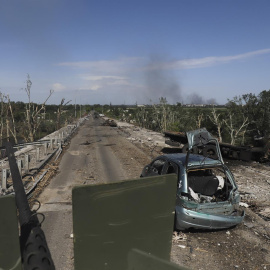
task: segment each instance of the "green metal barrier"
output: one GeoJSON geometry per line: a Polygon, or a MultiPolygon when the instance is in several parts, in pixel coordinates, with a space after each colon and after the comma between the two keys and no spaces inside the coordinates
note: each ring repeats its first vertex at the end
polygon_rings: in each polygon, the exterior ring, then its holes
{"type": "Polygon", "coordinates": [[[188,270],[188,268],[182,267],[170,262],[169,262],[148,254],[139,250],[133,249],[135,250],[130,251],[129,255],[128,256],[128,270],[166,270],[188,270]]]}
{"type": "Polygon", "coordinates": [[[21,263],[21,259],[19,239],[18,221],[16,211],[17,211],[14,196],[8,196],[4,196],[0,197],[0,214],[1,218],[0,225],[0,270],[5,270],[9,269],[16,270],[22,270],[21,263]]]}
{"type": "Polygon", "coordinates": [[[80,270],[84,269],[93,270],[105,269],[116,270],[128,269],[128,253],[135,248],[165,260],[169,260],[170,256],[176,194],[177,182],[177,178],[175,174],[144,178],[109,184],[82,186],[73,188],[73,217],[74,251],[75,269],[80,270]]]}

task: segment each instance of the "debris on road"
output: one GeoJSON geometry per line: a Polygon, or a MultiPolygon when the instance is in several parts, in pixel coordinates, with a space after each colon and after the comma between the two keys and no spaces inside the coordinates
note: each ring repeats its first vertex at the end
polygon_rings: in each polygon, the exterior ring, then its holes
{"type": "Polygon", "coordinates": [[[250,206],[246,203],[242,202],[241,203],[240,201],[239,206],[241,206],[247,208],[250,206]]]}
{"type": "Polygon", "coordinates": [[[173,234],[173,239],[172,237],[173,242],[178,243],[180,241],[186,241],[187,239],[186,235],[182,232],[178,231],[180,232],[174,231],[173,234]]]}
{"type": "Polygon", "coordinates": [[[100,125],[105,126],[117,127],[117,123],[112,119],[105,119],[105,121],[100,125]]]}

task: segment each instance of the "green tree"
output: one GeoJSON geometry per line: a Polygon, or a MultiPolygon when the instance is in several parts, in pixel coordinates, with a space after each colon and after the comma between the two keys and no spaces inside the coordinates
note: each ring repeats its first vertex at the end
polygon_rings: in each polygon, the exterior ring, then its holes
{"type": "Polygon", "coordinates": [[[237,143],[244,144],[245,142],[245,137],[246,133],[249,123],[249,119],[244,106],[242,97],[234,97],[234,99],[229,101],[227,104],[227,108],[226,117],[224,121],[225,126],[229,134],[230,138],[230,144],[234,145],[235,144],[239,144],[237,143]]]}
{"type": "Polygon", "coordinates": [[[258,102],[258,107],[259,111],[258,113],[260,116],[258,124],[259,124],[259,132],[264,136],[268,136],[270,133],[270,90],[266,91],[267,90],[263,90],[258,96],[259,101],[258,102]]]}

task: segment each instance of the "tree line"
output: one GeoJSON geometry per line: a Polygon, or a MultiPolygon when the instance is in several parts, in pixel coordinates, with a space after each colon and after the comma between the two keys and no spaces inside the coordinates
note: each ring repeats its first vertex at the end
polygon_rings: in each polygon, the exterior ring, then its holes
{"type": "Polygon", "coordinates": [[[92,108],[110,117],[135,124],[141,127],[160,132],[169,131],[184,132],[204,127],[219,139],[220,142],[229,143],[233,145],[254,145],[256,141],[260,138],[268,140],[270,133],[270,90],[264,90],[257,95],[250,93],[235,97],[227,102],[223,107],[213,105],[212,107],[200,108],[202,107],[186,107],[179,103],[174,105],[168,104],[166,97],[161,97],[158,104],[142,106],[130,106],[124,105],[120,106],[104,105],[103,106],[96,104],[92,108]]]}
{"type": "MultiPolygon", "coordinates": [[[[160,132],[169,131],[184,132],[204,127],[219,139],[220,142],[229,143],[233,145],[253,145],[262,138],[266,143],[269,142],[270,128],[270,90],[263,90],[257,95],[250,93],[235,97],[227,102],[223,107],[214,105],[205,107],[187,107],[179,103],[172,105],[168,103],[166,97],[160,97],[158,104],[154,104],[141,106],[137,105],[130,106],[126,105],[101,105],[99,104],[83,106],[83,114],[93,110],[111,117],[137,125],[141,127],[160,132]]],[[[6,140],[12,140],[16,143],[22,142],[31,142],[51,133],[65,125],[73,122],[75,118],[81,116],[81,114],[76,114],[76,106],[71,104],[63,98],[58,105],[48,105],[47,102],[53,93],[53,90],[50,90],[47,97],[42,104],[37,104],[31,101],[31,91],[32,83],[28,74],[26,82],[26,86],[24,90],[28,99],[27,103],[10,101],[9,95],[0,92],[0,145],[6,140]]]]}

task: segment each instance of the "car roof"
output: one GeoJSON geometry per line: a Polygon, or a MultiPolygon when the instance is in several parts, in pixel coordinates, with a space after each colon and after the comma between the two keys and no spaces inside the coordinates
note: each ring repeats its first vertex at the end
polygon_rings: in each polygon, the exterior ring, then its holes
{"type": "MultiPolygon", "coordinates": [[[[222,162],[219,160],[215,160],[208,157],[205,157],[201,155],[194,154],[190,154],[189,157],[188,167],[199,166],[203,165],[206,166],[211,166],[222,165],[222,162]]],[[[166,159],[175,163],[181,164],[184,166],[185,166],[187,153],[178,153],[176,154],[168,154],[161,156],[163,157],[167,158],[166,159]]]]}

